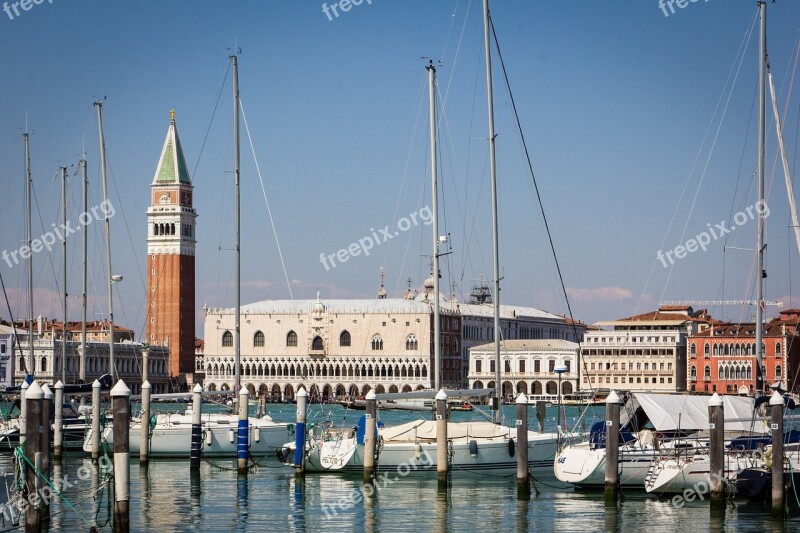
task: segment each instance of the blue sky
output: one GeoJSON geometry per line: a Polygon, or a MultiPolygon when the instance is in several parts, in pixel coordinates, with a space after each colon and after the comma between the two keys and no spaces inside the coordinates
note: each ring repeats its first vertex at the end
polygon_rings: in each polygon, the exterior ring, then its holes
{"type": "MultiPolygon", "coordinates": [[[[378,268],[385,267],[390,294],[403,295],[408,277],[417,288],[428,274],[431,228],[420,223],[374,249],[327,270],[319,260],[430,205],[425,57],[439,62],[439,85],[446,121],[440,131],[440,234],[449,233],[452,253],[442,261],[443,281],[463,300],[480,274],[491,276],[491,244],[481,7],[479,0],[367,0],[329,21],[319,1],[155,2],[47,0],[12,18],[0,11],[3,81],[0,102],[0,190],[5,198],[0,249],[16,250],[24,239],[23,150],[21,128],[29,126],[36,197],[34,233],[39,234],[57,219],[60,183],[51,179],[64,163],[73,175],[84,145],[87,152],[93,203],[101,201],[96,123],[92,101],[105,96],[104,119],[112,192],[113,269],[126,278],[118,287],[115,318],[142,334],[145,308],[146,214],[150,186],[173,107],[193,181],[198,219],[197,280],[198,336],[203,303],[216,308],[233,305],[231,95],[228,54],[240,46],[240,92],[294,297],[373,297],[378,289],[378,268]]],[[[575,316],[590,323],[654,309],[660,299],[742,299],[752,297],[752,253],[731,248],[754,248],[755,221],[750,222],[665,269],[656,257],[754,203],[756,31],[748,38],[757,8],[753,0],[713,0],[691,3],[666,17],[657,0],[617,1],[566,0],[557,2],[493,0],[493,18],[575,316]]],[[[496,53],[495,97],[504,302],[566,313],[496,53]]],[[[290,297],[246,133],[242,125],[243,302],[290,297]]],[[[786,194],[770,111],[768,118],[767,175],[769,186],[767,297],[788,303],[796,290],[798,255],[790,230],[786,194]]],[[[769,52],[783,113],[786,144],[792,170],[798,153],[798,84],[791,85],[800,14],[800,4],[786,0],[769,5],[769,52]]],[[[60,255],[35,254],[36,314],[60,317],[56,280],[60,275],[60,255]]],[[[91,224],[92,316],[106,312],[101,224],[91,224]]],[[[25,268],[0,264],[16,317],[25,313],[25,268]]],[[[80,293],[79,239],[69,239],[70,294],[80,293]]],[[[747,319],[753,309],[712,309],[718,318],[747,319]]],[[[78,219],[79,180],[72,178],[70,219],[78,219]]]]}

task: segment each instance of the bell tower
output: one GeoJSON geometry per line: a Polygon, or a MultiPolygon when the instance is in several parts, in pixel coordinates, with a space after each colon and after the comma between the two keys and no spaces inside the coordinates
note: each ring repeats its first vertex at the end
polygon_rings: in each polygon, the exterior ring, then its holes
{"type": "Polygon", "coordinates": [[[169,374],[173,377],[194,372],[195,316],[195,245],[196,213],[192,203],[193,188],[176,128],[174,110],[171,110],[169,127],[155,174],[151,186],[151,204],[147,211],[148,235],[148,284],[147,339],[148,343],[169,346],[169,374]]]}

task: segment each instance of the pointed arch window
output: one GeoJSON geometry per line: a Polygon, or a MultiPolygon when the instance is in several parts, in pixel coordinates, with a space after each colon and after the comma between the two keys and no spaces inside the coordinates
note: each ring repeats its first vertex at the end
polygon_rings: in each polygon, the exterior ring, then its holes
{"type": "Polygon", "coordinates": [[[233,345],[233,336],[231,332],[226,330],[223,334],[222,339],[222,346],[225,347],[232,347],[233,345]]]}
{"type": "Polygon", "coordinates": [[[707,343],[705,343],[704,348],[704,356],[707,357],[709,356],[709,344],[707,343]]]}
{"type": "Polygon", "coordinates": [[[377,334],[373,336],[372,341],[372,350],[376,351],[379,350],[383,350],[383,340],[381,336],[377,334]]]}
{"type": "Polygon", "coordinates": [[[342,331],[339,338],[340,346],[341,347],[350,347],[351,345],[351,335],[347,330],[343,330],[345,331],[342,331]]]}
{"type": "Polygon", "coordinates": [[[297,345],[298,339],[297,335],[295,331],[292,330],[287,334],[286,339],[286,346],[289,347],[296,347],[297,345]]]}
{"type": "Polygon", "coordinates": [[[324,350],[324,346],[322,338],[319,336],[315,336],[312,342],[312,350],[316,351],[320,351],[324,350]]]}
{"type": "Polygon", "coordinates": [[[776,357],[780,357],[782,355],[781,352],[781,343],[779,342],[777,342],[775,346],[775,353],[776,357]]]}
{"type": "Polygon", "coordinates": [[[417,350],[418,348],[418,341],[414,333],[407,335],[406,342],[406,350],[417,350]]]}
{"type": "Polygon", "coordinates": [[[253,341],[253,346],[256,347],[264,347],[265,345],[265,337],[262,331],[258,331],[254,334],[253,341]]]}

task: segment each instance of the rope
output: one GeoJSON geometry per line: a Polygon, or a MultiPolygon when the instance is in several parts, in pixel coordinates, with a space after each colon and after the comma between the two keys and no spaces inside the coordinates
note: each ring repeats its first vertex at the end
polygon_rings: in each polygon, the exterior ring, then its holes
{"type": "Polygon", "coordinates": [[[50,481],[44,474],[36,469],[36,468],[25,455],[21,448],[17,448],[15,451],[15,455],[22,458],[28,465],[39,477],[43,479],[46,484],[66,503],[68,507],[74,511],[78,516],[87,526],[91,527],[93,525],[80,514],[77,510],[50,481]]]}

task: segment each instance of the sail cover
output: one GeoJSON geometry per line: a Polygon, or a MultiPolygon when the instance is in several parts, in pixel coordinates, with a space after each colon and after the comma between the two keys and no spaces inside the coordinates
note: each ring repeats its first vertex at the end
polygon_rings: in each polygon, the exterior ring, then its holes
{"type": "MultiPolygon", "coordinates": [[[[634,417],[641,419],[635,414],[641,409],[656,431],[663,432],[708,430],[708,403],[710,396],[634,393],[620,413],[620,421],[622,428],[634,417]]],[[[724,407],[724,415],[726,419],[749,419],[753,416],[754,404],[754,399],[749,397],[731,396],[722,396],[724,407]]],[[[764,424],[758,420],[754,425],[749,420],[738,422],[725,422],[725,431],[737,431],[744,432],[755,431],[760,433],[764,431],[764,424]]]]}

